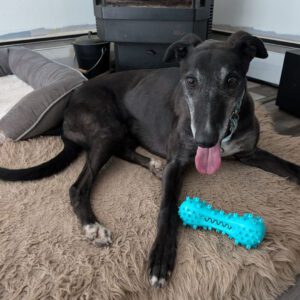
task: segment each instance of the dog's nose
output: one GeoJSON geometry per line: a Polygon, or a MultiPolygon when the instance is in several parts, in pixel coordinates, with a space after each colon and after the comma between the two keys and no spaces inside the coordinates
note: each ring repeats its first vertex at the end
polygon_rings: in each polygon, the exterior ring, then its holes
{"type": "Polygon", "coordinates": [[[202,136],[200,137],[196,137],[195,141],[197,145],[203,148],[210,148],[216,145],[218,141],[218,138],[213,136],[212,137],[202,136]]]}
{"type": "Polygon", "coordinates": [[[209,141],[197,142],[196,140],[197,145],[201,147],[202,148],[210,148],[216,145],[216,142],[209,141]]]}

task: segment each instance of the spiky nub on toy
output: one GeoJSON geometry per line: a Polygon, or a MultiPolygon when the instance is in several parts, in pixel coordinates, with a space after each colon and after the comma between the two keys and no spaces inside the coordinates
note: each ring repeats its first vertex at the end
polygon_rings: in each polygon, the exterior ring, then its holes
{"type": "Polygon", "coordinates": [[[195,229],[201,227],[206,230],[216,230],[216,232],[228,235],[229,238],[234,240],[236,245],[242,245],[248,249],[257,247],[263,241],[266,231],[266,227],[262,218],[258,216],[254,216],[250,213],[246,213],[241,216],[236,213],[224,213],[224,211],[215,209],[210,205],[196,197],[194,198],[187,197],[183,203],[179,206],[179,213],[184,225],[188,225],[195,229]]]}

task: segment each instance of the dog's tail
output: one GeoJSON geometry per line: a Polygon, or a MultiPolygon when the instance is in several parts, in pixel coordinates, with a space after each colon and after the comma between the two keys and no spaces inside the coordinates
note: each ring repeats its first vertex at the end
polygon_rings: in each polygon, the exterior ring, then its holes
{"type": "Polygon", "coordinates": [[[71,141],[63,138],[64,146],[62,151],[55,157],[48,161],[37,166],[25,169],[10,169],[0,168],[0,179],[10,181],[25,181],[36,180],[48,177],[61,171],[71,164],[79,155],[81,151],[81,149],[78,145],[71,141]]]}

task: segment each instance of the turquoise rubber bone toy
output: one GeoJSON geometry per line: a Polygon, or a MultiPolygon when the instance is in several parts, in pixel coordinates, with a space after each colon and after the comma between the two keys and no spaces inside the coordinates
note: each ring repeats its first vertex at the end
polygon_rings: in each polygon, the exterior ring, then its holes
{"type": "Polygon", "coordinates": [[[229,238],[234,240],[236,245],[241,245],[249,249],[257,247],[263,241],[266,231],[266,227],[262,217],[254,217],[252,214],[246,213],[240,217],[237,213],[225,213],[221,209],[220,211],[213,208],[212,205],[206,203],[206,201],[202,201],[198,198],[193,198],[187,197],[183,203],[179,206],[179,215],[182,220],[184,225],[188,225],[195,229],[201,227],[206,230],[216,230],[216,232],[228,235],[229,238]]]}

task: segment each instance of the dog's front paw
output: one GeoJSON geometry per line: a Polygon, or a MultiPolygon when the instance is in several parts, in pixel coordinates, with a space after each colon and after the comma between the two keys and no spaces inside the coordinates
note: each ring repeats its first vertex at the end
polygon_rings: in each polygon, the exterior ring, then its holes
{"type": "Polygon", "coordinates": [[[110,230],[109,230],[102,225],[96,222],[97,223],[92,224],[88,224],[83,226],[84,233],[86,238],[91,241],[94,245],[99,247],[108,246],[112,243],[111,238],[111,234],[110,230]]]}
{"type": "Polygon", "coordinates": [[[160,288],[164,287],[170,277],[172,272],[174,268],[176,255],[176,242],[171,238],[166,238],[165,240],[161,239],[155,242],[152,248],[149,259],[149,279],[150,285],[156,288],[160,288]]]}
{"type": "Polygon", "coordinates": [[[165,167],[163,163],[159,160],[153,159],[152,158],[149,164],[149,169],[152,173],[153,174],[156,176],[161,179],[163,175],[163,172],[165,167]]]}

